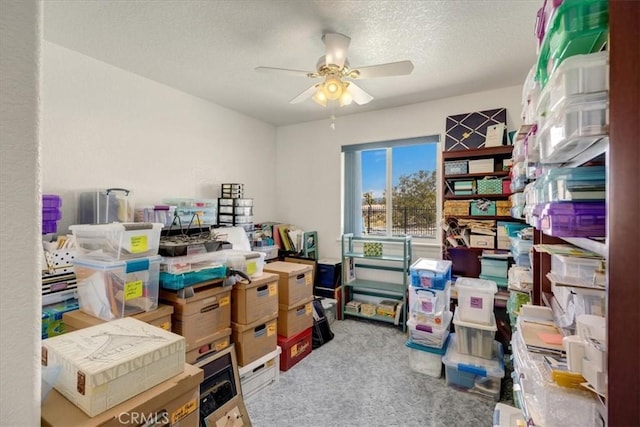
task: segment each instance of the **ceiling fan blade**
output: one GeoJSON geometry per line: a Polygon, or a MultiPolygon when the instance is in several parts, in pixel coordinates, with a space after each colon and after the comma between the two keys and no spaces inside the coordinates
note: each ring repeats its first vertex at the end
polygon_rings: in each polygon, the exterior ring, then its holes
{"type": "Polygon", "coordinates": [[[322,36],[326,47],[325,52],[325,61],[327,66],[334,65],[342,69],[344,65],[351,39],[343,34],[335,33],[327,33],[322,36]]]}
{"type": "Polygon", "coordinates": [[[266,73],[273,73],[290,75],[304,77],[309,77],[309,75],[314,73],[309,71],[297,70],[280,68],[259,66],[255,68],[256,71],[266,73]]]}
{"type": "Polygon", "coordinates": [[[348,82],[348,87],[347,89],[351,95],[354,102],[355,102],[359,105],[363,105],[368,103],[373,100],[373,96],[372,96],[366,92],[354,83],[352,82],[348,82]]]}
{"type": "Polygon", "coordinates": [[[360,79],[367,78],[372,78],[405,75],[409,74],[413,71],[414,67],[410,60],[375,65],[362,67],[354,69],[360,74],[356,77],[360,79]]]}
{"type": "Polygon", "coordinates": [[[290,101],[291,104],[296,104],[304,101],[309,98],[313,96],[317,89],[316,90],[316,85],[313,85],[297,96],[290,101]]]}

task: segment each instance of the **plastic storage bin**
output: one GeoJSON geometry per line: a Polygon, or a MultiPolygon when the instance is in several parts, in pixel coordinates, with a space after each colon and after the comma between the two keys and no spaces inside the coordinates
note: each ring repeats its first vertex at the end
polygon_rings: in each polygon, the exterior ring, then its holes
{"type": "Polygon", "coordinates": [[[411,316],[407,322],[410,340],[417,344],[427,347],[441,348],[448,337],[450,325],[453,315],[452,311],[446,311],[443,315],[442,320],[439,324],[435,325],[431,322],[427,324],[418,321],[415,316],[411,316]]]}
{"type": "Polygon", "coordinates": [[[466,354],[483,358],[490,359],[494,357],[493,348],[494,339],[497,328],[495,320],[495,316],[492,312],[491,319],[491,324],[487,325],[462,321],[459,317],[459,309],[454,312],[453,322],[457,338],[456,341],[456,351],[461,354],[466,354]]]}
{"type": "Polygon", "coordinates": [[[134,222],[133,196],[131,190],[116,188],[109,188],[109,189],[86,192],[79,193],[77,200],[77,224],[106,224],[114,222],[134,222]]]}
{"type": "Polygon", "coordinates": [[[496,283],[492,281],[465,277],[461,277],[456,280],[455,285],[458,295],[458,306],[456,311],[461,321],[490,325],[494,319],[494,296],[497,291],[497,287],[496,283]]]}
{"type": "Polygon", "coordinates": [[[543,88],[561,63],[570,56],[600,51],[607,41],[609,23],[608,0],[565,0],[555,11],[549,24],[541,46],[537,64],[537,79],[543,88]]]}
{"type": "Polygon", "coordinates": [[[502,277],[506,278],[508,270],[509,264],[508,260],[481,257],[480,261],[482,274],[491,276],[502,277]]]}
{"type": "Polygon", "coordinates": [[[449,310],[451,289],[450,282],[444,290],[436,290],[410,286],[408,290],[409,296],[408,300],[409,306],[409,312],[410,316],[420,323],[438,326],[446,322],[445,313],[449,310]]]}
{"type": "Polygon", "coordinates": [[[538,228],[547,234],[559,237],[604,237],[606,234],[606,206],[604,201],[600,202],[566,202],[548,203],[542,206],[540,211],[538,228]]]}
{"type": "Polygon", "coordinates": [[[593,283],[594,272],[600,268],[603,260],[595,258],[584,258],[568,256],[564,255],[554,254],[551,259],[551,270],[559,281],[565,280],[569,283],[576,283],[574,282],[589,284],[593,283]]]}
{"type": "Polygon", "coordinates": [[[409,366],[413,371],[436,378],[440,378],[442,374],[442,357],[446,351],[447,347],[446,344],[440,348],[434,348],[422,346],[411,341],[412,340],[407,340],[405,345],[409,348],[409,366]]]}
{"type": "Polygon", "coordinates": [[[540,163],[560,163],[569,161],[579,154],[598,140],[607,135],[608,91],[582,95],[577,95],[565,98],[555,109],[542,124],[537,140],[540,148],[540,163]]]}
{"type": "Polygon", "coordinates": [[[232,250],[221,250],[216,252],[217,255],[225,258],[225,263],[228,267],[246,274],[252,278],[260,277],[263,273],[266,255],[264,252],[232,250]]]}
{"type": "Polygon", "coordinates": [[[494,355],[492,359],[486,359],[458,353],[456,340],[457,333],[450,334],[447,350],[443,356],[442,361],[445,367],[445,376],[447,385],[461,390],[477,394],[498,401],[500,397],[501,384],[501,380],[505,375],[502,344],[497,341],[493,341],[493,349],[494,355]]]}
{"type": "Polygon", "coordinates": [[[557,69],[549,81],[541,95],[537,110],[537,116],[540,117],[544,115],[548,112],[554,110],[556,106],[566,98],[575,95],[606,91],[609,89],[608,60],[608,51],[603,51],[590,54],[573,56],[565,60],[557,69]]]}
{"type": "Polygon", "coordinates": [[[163,257],[160,266],[160,286],[165,289],[178,290],[191,285],[216,279],[225,277],[227,269],[224,263],[224,258],[219,255],[215,252],[206,252],[206,253],[175,257],[163,257]]]}
{"type": "Polygon", "coordinates": [[[452,262],[448,260],[439,260],[424,258],[420,258],[410,266],[411,286],[437,290],[445,290],[449,281],[451,280],[451,274],[452,262]]]}
{"type": "Polygon", "coordinates": [[[160,235],[163,225],[159,223],[113,223],[109,224],[87,225],[73,225],[69,227],[75,238],[78,258],[87,258],[106,261],[123,260],[153,256],[158,254],[160,235]]]}
{"type": "Polygon", "coordinates": [[[156,309],[158,305],[160,256],[156,256],[134,260],[105,262],[86,259],[77,259],[73,260],[77,284],[78,297],[80,309],[88,314],[106,321],[156,309]]]}

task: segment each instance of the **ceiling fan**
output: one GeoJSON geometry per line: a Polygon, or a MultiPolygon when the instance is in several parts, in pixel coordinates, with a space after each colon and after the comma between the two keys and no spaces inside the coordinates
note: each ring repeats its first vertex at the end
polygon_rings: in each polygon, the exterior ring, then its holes
{"type": "Polygon", "coordinates": [[[374,98],[354,83],[352,80],[403,75],[410,74],[414,68],[412,62],[408,60],[361,67],[357,68],[351,68],[347,58],[347,53],[351,38],[339,33],[325,33],[322,37],[325,47],[325,54],[318,59],[315,71],[305,71],[261,66],[256,67],[256,71],[265,72],[271,72],[299,76],[304,76],[314,79],[322,79],[322,81],[313,85],[290,101],[293,104],[299,103],[311,97],[318,104],[326,107],[328,101],[338,101],[341,106],[348,105],[354,102],[360,105],[366,104],[374,98]]]}

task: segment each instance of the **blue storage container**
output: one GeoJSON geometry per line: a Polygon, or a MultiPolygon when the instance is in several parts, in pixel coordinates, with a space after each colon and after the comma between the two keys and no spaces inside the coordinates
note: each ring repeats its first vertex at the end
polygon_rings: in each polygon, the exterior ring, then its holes
{"type": "Polygon", "coordinates": [[[505,375],[502,345],[499,341],[494,341],[494,356],[491,360],[465,354],[460,354],[456,349],[456,334],[452,333],[449,337],[449,342],[447,346],[447,350],[442,359],[445,369],[446,384],[455,388],[490,398],[496,401],[500,399],[501,380],[505,375]]]}
{"type": "Polygon", "coordinates": [[[334,289],[340,286],[341,278],[341,263],[339,259],[320,259],[317,264],[318,276],[317,286],[324,288],[330,288],[334,289]]]}
{"type": "Polygon", "coordinates": [[[452,261],[446,260],[439,260],[424,258],[420,258],[410,266],[411,286],[439,290],[445,290],[447,284],[451,279],[451,275],[452,261]]]}

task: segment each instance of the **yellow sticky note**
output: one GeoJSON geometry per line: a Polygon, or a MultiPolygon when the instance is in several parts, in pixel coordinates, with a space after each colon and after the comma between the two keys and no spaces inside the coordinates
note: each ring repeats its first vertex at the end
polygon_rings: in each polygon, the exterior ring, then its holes
{"type": "Polygon", "coordinates": [[[269,296],[276,296],[277,294],[277,283],[271,283],[273,284],[269,284],[268,289],[269,296]]]}
{"type": "Polygon", "coordinates": [[[223,340],[225,341],[218,342],[215,347],[217,352],[218,351],[219,351],[226,348],[229,344],[227,340],[223,340]]]}
{"type": "Polygon", "coordinates": [[[311,285],[313,284],[312,280],[312,276],[309,272],[309,274],[305,274],[305,285],[311,285]]]}
{"type": "Polygon", "coordinates": [[[290,350],[290,354],[291,358],[294,358],[298,353],[298,347],[297,345],[293,345],[290,350]]]}
{"type": "Polygon", "coordinates": [[[130,240],[131,248],[131,253],[142,253],[148,251],[148,244],[147,235],[139,235],[137,236],[132,236],[130,240]]]}
{"type": "Polygon", "coordinates": [[[273,336],[276,332],[276,323],[272,323],[268,325],[267,326],[267,336],[273,336]]]}
{"type": "Polygon", "coordinates": [[[226,296],[219,299],[219,306],[222,306],[229,305],[230,301],[230,297],[228,296],[226,296]]]}
{"type": "Polygon", "coordinates": [[[171,331],[171,323],[169,322],[163,322],[159,327],[167,331],[171,331]]]}
{"type": "Polygon", "coordinates": [[[143,283],[142,279],[137,281],[134,281],[126,283],[124,289],[124,297],[125,301],[142,297],[143,293],[143,283]]]}
{"type": "Polygon", "coordinates": [[[251,262],[247,262],[247,275],[251,276],[255,274],[257,271],[257,263],[254,261],[249,261],[251,262]]]}
{"type": "Polygon", "coordinates": [[[306,314],[309,315],[312,313],[312,303],[308,303],[306,306],[306,314]]]}

